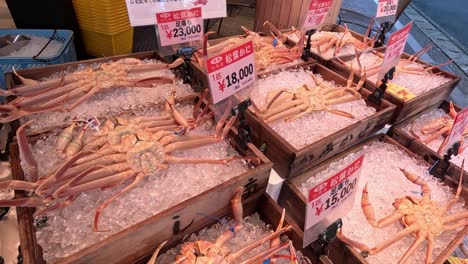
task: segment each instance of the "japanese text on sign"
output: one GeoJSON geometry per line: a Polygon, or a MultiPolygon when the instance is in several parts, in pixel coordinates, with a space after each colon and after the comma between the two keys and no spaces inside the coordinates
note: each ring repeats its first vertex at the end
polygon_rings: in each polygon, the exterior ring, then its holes
{"type": "Polygon", "coordinates": [[[401,86],[391,82],[388,82],[386,91],[396,96],[404,101],[408,101],[416,97],[416,95],[414,94],[409,90],[405,87],[401,86]]]}
{"type": "Polygon", "coordinates": [[[334,0],[312,0],[309,7],[309,10],[305,19],[303,26],[304,29],[316,29],[322,26],[332,5],[333,1],[334,0]]]}
{"type": "Polygon", "coordinates": [[[308,204],[307,205],[306,214],[305,231],[319,222],[332,212],[335,209],[339,207],[355,192],[364,157],[362,155],[345,168],[333,176],[309,190],[308,204]]]}
{"type": "Polygon", "coordinates": [[[156,18],[158,26],[159,36],[161,46],[165,46],[199,40],[203,37],[203,26],[202,11],[200,7],[195,8],[159,13],[156,14],[156,18]]]}
{"type": "Polygon", "coordinates": [[[397,65],[402,54],[403,54],[407,39],[409,35],[412,26],[412,22],[410,22],[401,29],[390,36],[388,44],[385,53],[384,61],[378,75],[378,81],[393,67],[397,65]]]}
{"type": "Polygon", "coordinates": [[[155,23],[154,18],[154,13],[159,13],[192,8],[199,7],[202,9],[202,14],[204,19],[221,17],[225,17],[227,13],[226,4],[226,0],[126,0],[127,8],[130,20],[131,26],[136,26],[151,25],[155,23]]]}
{"type": "MultiPolygon", "coordinates": [[[[448,151],[448,149],[452,147],[456,142],[460,142],[460,144],[464,141],[460,141],[463,137],[464,132],[468,126],[468,108],[464,109],[458,113],[451,130],[448,138],[447,143],[442,150],[442,154],[446,154],[448,151]]],[[[464,146],[460,146],[461,149],[464,146]]]]}
{"type": "Polygon", "coordinates": [[[377,13],[375,17],[379,19],[380,23],[387,22],[394,22],[396,16],[398,4],[398,0],[379,0],[377,8],[377,13]]]}
{"type": "Polygon", "coordinates": [[[207,59],[206,62],[206,67],[208,71],[208,75],[211,93],[212,93],[213,103],[219,102],[253,83],[255,79],[256,73],[254,61],[254,50],[252,41],[249,41],[235,48],[221,54],[216,55],[207,59]]]}

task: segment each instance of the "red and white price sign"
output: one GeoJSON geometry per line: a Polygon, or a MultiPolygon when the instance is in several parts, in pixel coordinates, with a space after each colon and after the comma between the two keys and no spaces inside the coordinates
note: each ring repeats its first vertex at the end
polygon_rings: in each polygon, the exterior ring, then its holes
{"type": "MultiPolygon", "coordinates": [[[[440,153],[445,154],[449,151],[447,150],[452,147],[456,142],[460,142],[461,145],[464,132],[467,129],[468,125],[468,108],[464,109],[458,113],[451,130],[446,144],[440,153]]],[[[460,146],[461,149],[464,146],[460,146]]]]}
{"type": "Polygon", "coordinates": [[[303,28],[308,30],[311,29],[316,29],[322,26],[324,23],[328,13],[331,7],[332,6],[333,0],[312,0],[309,7],[309,10],[305,19],[303,26],[303,28]]]}
{"type": "Polygon", "coordinates": [[[228,51],[211,57],[206,60],[206,67],[208,74],[210,88],[214,105],[253,83],[255,81],[256,71],[254,60],[254,48],[252,40],[244,43],[239,46],[228,51]]]}
{"type": "Polygon", "coordinates": [[[307,203],[306,214],[305,230],[308,230],[344,204],[356,191],[364,157],[363,154],[354,161],[335,175],[326,180],[309,190],[308,205],[307,203]]]}
{"type": "Polygon", "coordinates": [[[391,34],[388,43],[385,53],[383,64],[379,72],[378,76],[378,80],[381,80],[384,75],[393,67],[397,66],[400,58],[404,51],[405,46],[412,26],[412,21],[406,25],[398,31],[391,34]]]}
{"type": "Polygon", "coordinates": [[[201,7],[189,9],[157,13],[156,17],[160,39],[161,46],[166,46],[199,40],[203,38],[203,21],[201,7]]]}
{"type": "MultiPolygon", "coordinates": [[[[391,16],[395,16],[397,11],[398,4],[398,0],[379,0],[377,8],[377,11],[376,18],[385,18],[389,17],[390,19],[389,20],[381,21],[382,22],[386,22],[388,21],[393,22],[395,18],[391,16]]],[[[378,19],[381,20],[383,19],[378,19]]]]}

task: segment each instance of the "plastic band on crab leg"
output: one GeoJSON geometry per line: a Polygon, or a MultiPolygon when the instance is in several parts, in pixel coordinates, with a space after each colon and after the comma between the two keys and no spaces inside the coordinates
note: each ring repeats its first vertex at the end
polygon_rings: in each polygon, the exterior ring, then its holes
{"type": "MultiPolygon", "coordinates": [[[[135,176],[133,176],[134,178],[133,182],[120,191],[116,193],[102,204],[100,205],[96,211],[94,220],[93,231],[96,232],[103,232],[105,231],[100,231],[98,227],[99,223],[99,218],[102,210],[103,210],[111,203],[120,196],[125,193],[129,191],[138,185],[143,179],[145,175],[142,173],[140,173],[135,176]]],[[[130,178],[132,177],[127,177],[130,178]]]]}
{"type": "Polygon", "coordinates": [[[368,193],[367,182],[363,189],[361,199],[361,207],[366,218],[370,225],[377,228],[382,228],[396,222],[403,217],[403,215],[399,213],[395,212],[394,213],[379,220],[376,220],[374,209],[372,205],[369,200],[368,193]]]}
{"type": "Polygon", "coordinates": [[[156,264],[157,257],[160,251],[164,246],[167,242],[168,241],[165,241],[158,245],[158,246],[155,250],[149,261],[148,260],[147,264],[156,264]]]}
{"type": "Polygon", "coordinates": [[[426,182],[426,181],[417,175],[414,174],[409,172],[404,169],[400,168],[400,169],[405,176],[406,176],[408,180],[420,186],[421,186],[421,188],[423,199],[428,200],[430,199],[431,190],[430,189],[426,182]]]}
{"type": "Polygon", "coordinates": [[[34,120],[31,120],[26,123],[17,129],[16,136],[20,153],[21,158],[25,161],[27,165],[31,167],[32,169],[31,173],[29,174],[28,181],[32,182],[36,182],[38,178],[38,167],[37,162],[33,156],[31,148],[27,140],[25,131],[26,127],[30,125],[33,121],[34,120]]]}

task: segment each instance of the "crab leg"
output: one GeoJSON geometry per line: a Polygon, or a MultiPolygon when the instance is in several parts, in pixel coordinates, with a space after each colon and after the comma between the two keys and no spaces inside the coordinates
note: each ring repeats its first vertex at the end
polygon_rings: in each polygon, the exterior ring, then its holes
{"type": "Polygon", "coordinates": [[[26,163],[26,164],[32,168],[31,174],[29,175],[28,180],[31,182],[36,182],[38,178],[38,166],[36,160],[35,160],[30,146],[28,143],[26,136],[25,128],[33,122],[33,120],[30,120],[19,128],[18,129],[16,133],[16,136],[20,153],[22,158],[26,163]]]}
{"type": "MultiPolygon", "coordinates": [[[[289,241],[282,243],[270,248],[251,257],[244,261],[240,262],[242,264],[250,264],[257,263],[261,260],[264,260],[270,258],[276,253],[284,249],[289,247],[291,242],[289,241]]],[[[271,260],[270,263],[272,263],[271,260]]]]}
{"type": "Polygon", "coordinates": [[[415,252],[418,246],[424,241],[427,234],[422,232],[418,232],[416,239],[413,243],[400,260],[399,263],[400,264],[406,263],[411,255],[415,252]]]}
{"type": "Polygon", "coordinates": [[[38,184],[35,182],[31,182],[16,180],[7,180],[9,181],[4,181],[0,182],[0,190],[16,190],[33,191],[37,188],[38,184]]]}
{"type": "MultiPolygon", "coordinates": [[[[285,214],[285,209],[283,208],[280,220],[277,227],[275,231],[278,231],[283,227],[285,214]]],[[[270,248],[272,248],[279,245],[281,242],[279,235],[278,237],[274,238],[270,241],[270,248]]],[[[274,264],[276,263],[276,259],[271,259],[271,263],[274,264]]]]}
{"type": "Polygon", "coordinates": [[[56,88],[60,86],[63,80],[63,78],[61,79],[56,79],[34,84],[22,86],[14,89],[8,90],[0,90],[0,96],[8,96],[12,95],[19,96],[33,96],[47,92],[56,88]]]}
{"type": "Polygon", "coordinates": [[[397,212],[395,212],[392,214],[379,220],[376,220],[375,215],[374,209],[372,205],[369,200],[368,193],[367,182],[363,189],[361,199],[361,207],[366,218],[370,225],[377,228],[382,228],[396,222],[401,219],[404,215],[401,214],[397,212]]]}
{"type": "Polygon", "coordinates": [[[401,168],[400,169],[402,172],[406,177],[409,180],[415,184],[421,186],[422,196],[424,200],[429,201],[430,199],[430,197],[431,191],[429,187],[424,179],[417,175],[411,173],[401,168]]]}
{"type": "Polygon", "coordinates": [[[269,118],[285,111],[292,108],[292,107],[296,107],[302,105],[304,105],[302,100],[297,99],[287,102],[286,102],[271,109],[266,112],[263,116],[263,117],[267,119],[269,118]]]}
{"type": "Polygon", "coordinates": [[[154,252],[150,259],[147,263],[148,264],[156,264],[157,257],[160,251],[164,246],[167,242],[168,241],[165,241],[158,245],[158,246],[154,252]]]}
{"type": "Polygon", "coordinates": [[[18,198],[20,199],[6,200],[0,200],[0,207],[10,207],[14,206],[29,207],[38,207],[46,205],[44,201],[37,198],[18,198]]]}
{"type": "MultiPolygon", "coordinates": [[[[455,196],[445,205],[444,212],[447,212],[452,206],[456,204],[460,197],[463,186],[462,187],[464,168],[464,158],[461,165],[461,172],[459,178],[459,182],[455,196]]],[[[444,222],[447,222],[445,219],[444,220],[444,222]]]]}
{"type": "Polygon", "coordinates": [[[55,210],[61,209],[64,208],[72,203],[76,198],[76,196],[72,196],[63,201],[59,203],[54,204],[54,205],[37,210],[33,215],[33,216],[37,216],[46,214],[55,210]]]}
{"type": "Polygon", "coordinates": [[[98,228],[99,223],[99,219],[101,211],[104,209],[111,203],[120,196],[125,193],[129,191],[139,184],[143,179],[145,175],[142,173],[140,173],[135,176],[133,176],[134,178],[133,182],[120,191],[115,194],[107,200],[102,204],[99,207],[96,211],[94,220],[93,231],[96,232],[100,232],[98,228]]]}
{"type": "Polygon", "coordinates": [[[148,64],[130,65],[126,67],[126,68],[129,73],[148,72],[161,70],[168,69],[172,69],[177,67],[184,63],[184,60],[181,58],[177,58],[173,63],[169,64],[162,63],[152,64],[148,64]]]}
{"type": "Polygon", "coordinates": [[[307,106],[305,105],[298,105],[288,110],[278,114],[270,116],[270,117],[264,119],[265,122],[267,123],[275,121],[279,119],[283,119],[291,116],[299,114],[307,109],[307,106]]]}

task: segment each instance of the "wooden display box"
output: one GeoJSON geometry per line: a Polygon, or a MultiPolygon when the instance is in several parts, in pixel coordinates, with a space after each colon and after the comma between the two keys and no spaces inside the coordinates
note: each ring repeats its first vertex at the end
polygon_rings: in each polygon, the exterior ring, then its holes
{"type": "MultiPolygon", "coordinates": [[[[334,58],[339,58],[344,60],[353,58],[355,56],[354,51],[352,54],[346,55],[335,56],[330,58],[326,58],[319,54],[311,51],[311,57],[321,63],[325,65],[331,60],[336,59],[334,58]]],[[[332,25],[327,25],[323,27],[320,31],[340,32],[344,32],[346,28],[340,25],[334,24],[332,25]]],[[[360,41],[364,41],[364,36],[354,31],[350,30],[349,31],[352,36],[360,41]]]]}
{"type": "MultiPolygon", "coordinates": [[[[394,105],[384,99],[379,107],[366,99],[370,92],[365,87],[359,91],[366,101],[367,105],[376,109],[376,113],[315,142],[299,149],[295,148],[275,131],[259,117],[248,110],[246,120],[251,129],[251,133],[252,141],[258,146],[266,145],[265,155],[273,162],[275,171],[283,178],[290,178],[294,177],[353,145],[362,141],[368,136],[382,128],[389,123],[395,109],[394,105]]],[[[332,81],[339,85],[346,86],[347,80],[322,65],[315,64],[309,68],[315,73],[319,73],[325,80],[332,81]]]]}
{"type": "MultiPolygon", "coordinates": [[[[438,161],[439,164],[434,172],[436,176],[441,177],[443,168],[447,167],[446,174],[455,179],[458,180],[461,172],[461,167],[450,162],[448,163],[444,160],[443,156],[439,154],[425,145],[402,129],[419,117],[419,115],[408,119],[405,121],[395,125],[388,131],[388,135],[407,148],[413,152],[424,158],[427,162],[433,164],[438,161]]],[[[449,104],[446,100],[440,104],[438,108],[443,109],[447,114],[449,110],[449,104]]],[[[463,174],[463,183],[468,186],[468,172],[465,170],[463,174]]],[[[455,105],[456,110],[460,112],[461,108],[455,105]]]]}
{"type": "MultiPolygon", "coordinates": [[[[190,64],[193,73],[192,76],[192,85],[196,88],[200,89],[204,89],[209,87],[209,82],[207,72],[204,66],[201,65],[197,62],[192,61],[190,64]]],[[[208,41],[210,45],[215,45],[232,38],[237,38],[244,37],[247,35],[240,35],[238,36],[233,36],[229,37],[210,40],[208,41]]],[[[308,57],[307,61],[302,61],[292,66],[294,67],[300,67],[312,63],[317,62],[313,59],[308,57]]],[[[267,73],[272,70],[266,69],[267,70],[257,71],[257,77],[267,73]]],[[[291,67],[291,65],[286,66],[278,65],[278,68],[283,69],[291,67]]]]}
{"type": "MultiPolygon", "coordinates": [[[[258,198],[256,203],[249,203],[244,206],[244,217],[257,213],[259,214],[260,218],[274,230],[278,224],[282,213],[282,209],[271,197],[265,194],[258,198]]],[[[302,249],[302,243],[303,235],[302,228],[296,225],[289,215],[286,210],[284,225],[292,225],[292,230],[284,234],[292,241],[296,250],[299,250],[314,263],[318,261],[317,257],[310,247],[302,249]]],[[[161,251],[159,255],[162,255],[167,249],[171,249],[179,244],[183,243],[183,239],[179,239],[165,245],[165,246],[161,251]]],[[[219,220],[211,220],[202,227],[200,228],[209,227],[217,222],[219,220]]],[[[149,258],[144,261],[139,262],[142,264],[146,263],[149,258]]],[[[231,212],[226,216],[233,217],[231,212]]],[[[200,230],[195,230],[194,233],[198,232],[200,230]]],[[[230,203],[225,205],[228,205],[226,206],[230,207],[230,203]]],[[[154,247],[156,247],[155,243],[154,247]]]]}
{"type": "MultiPolygon", "coordinates": [[[[433,73],[452,79],[450,81],[438,87],[420,95],[410,100],[405,101],[387,92],[384,94],[384,98],[397,106],[397,108],[391,122],[394,124],[405,120],[423,111],[423,110],[435,108],[443,101],[447,98],[455,87],[460,82],[460,77],[454,75],[439,68],[434,68],[433,73]]],[[[343,76],[349,76],[351,70],[336,60],[328,62],[327,66],[337,73],[343,76]]],[[[378,87],[376,84],[366,79],[366,87],[373,93],[378,87]]],[[[419,59],[416,61],[429,67],[432,66],[431,65],[419,59]]],[[[404,53],[401,57],[405,59],[409,58],[410,54],[404,53]]],[[[360,76],[356,74],[355,81],[359,80],[360,76]]],[[[384,53],[386,49],[381,49],[380,52],[384,53]]]]}
{"type": "MultiPolygon", "coordinates": [[[[421,157],[415,154],[388,136],[381,134],[372,137],[364,142],[349,149],[320,164],[319,165],[295,178],[287,181],[283,186],[282,190],[279,197],[278,203],[288,211],[298,226],[304,227],[307,199],[307,197],[303,195],[299,188],[299,186],[318,173],[329,167],[332,163],[337,162],[352,153],[359,152],[365,145],[370,145],[374,142],[379,141],[394,145],[405,152],[411,157],[415,158],[429,166],[431,165],[423,160],[421,157]]],[[[353,263],[367,263],[357,250],[350,246],[346,245],[340,241],[335,241],[334,246],[329,252],[328,256],[333,262],[338,264],[343,263],[349,264],[353,263]]],[[[458,181],[450,176],[447,176],[444,182],[455,191],[458,185],[458,181]]],[[[461,197],[462,196],[465,200],[468,199],[468,187],[464,184],[461,197]]],[[[459,233],[463,235],[467,228],[459,233]]],[[[355,199],[359,199],[356,195],[355,199]]]]}
{"type": "MultiPolygon", "coordinates": [[[[259,198],[264,195],[272,166],[271,162],[252,144],[248,144],[246,151],[237,148],[234,138],[238,136],[237,130],[232,128],[229,135],[230,143],[243,155],[258,157],[261,163],[248,171],[202,193],[195,196],[112,235],[71,255],[55,262],[59,263],[134,263],[150,255],[158,243],[168,240],[170,244],[199,229],[213,223],[213,218],[196,214],[198,212],[203,212],[210,216],[223,217],[231,212],[230,201],[237,187],[243,186],[245,190],[243,197],[246,206],[257,204],[259,198]],[[184,230],[179,230],[178,226],[185,226],[184,230]]],[[[37,243],[35,231],[33,225],[33,218],[34,208],[27,208],[17,207],[19,236],[23,257],[23,263],[28,264],[45,262],[42,258],[42,249],[37,243]]],[[[15,180],[24,180],[24,175],[20,163],[18,145],[14,143],[10,145],[12,173],[15,180]]],[[[26,196],[24,191],[15,191],[15,198],[21,198],[26,196]]]]}
{"type": "MultiPolygon", "coordinates": [[[[74,70],[81,66],[94,64],[99,63],[103,63],[111,61],[116,61],[120,59],[126,58],[149,59],[156,59],[166,63],[168,62],[165,58],[161,57],[158,53],[154,51],[150,51],[117,56],[100,58],[67,63],[57,65],[53,65],[41,67],[36,67],[22,70],[18,71],[18,74],[26,78],[37,80],[48,77],[59,72],[67,70],[74,70]]],[[[11,89],[15,88],[21,84],[18,78],[10,72],[5,74],[7,86],[7,89],[11,89]]],[[[176,97],[177,102],[194,99],[196,96],[195,92],[193,95],[184,97],[176,97]]],[[[13,132],[19,127],[19,122],[15,120],[12,124],[13,132]]],[[[35,134],[50,131],[55,127],[49,127],[35,133],[35,134]]],[[[11,101],[14,97],[12,96],[7,98],[11,101]]],[[[176,74],[177,77],[177,71],[176,74]]]]}

